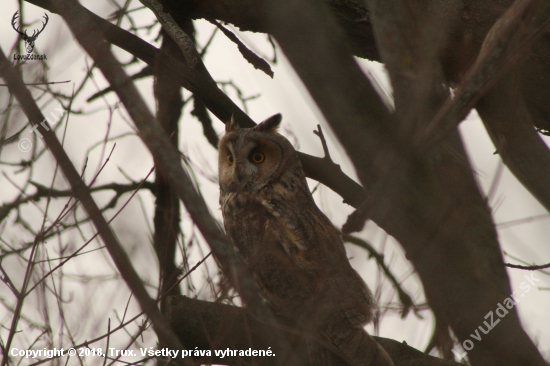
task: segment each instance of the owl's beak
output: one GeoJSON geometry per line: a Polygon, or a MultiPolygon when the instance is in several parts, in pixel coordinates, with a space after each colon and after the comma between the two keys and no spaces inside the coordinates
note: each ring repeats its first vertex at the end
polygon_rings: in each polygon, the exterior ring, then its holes
{"type": "Polygon", "coordinates": [[[250,173],[244,164],[237,162],[235,168],[234,181],[238,186],[242,187],[247,183],[250,178],[250,173]]]}
{"type": "Polygon", "coordinates": [[[243,181],[246,177],[246,172],[243,165],[237,162],[235,169],[235,173],[234,176],[236,179],[236,183],[242,183],[243,181]]]}

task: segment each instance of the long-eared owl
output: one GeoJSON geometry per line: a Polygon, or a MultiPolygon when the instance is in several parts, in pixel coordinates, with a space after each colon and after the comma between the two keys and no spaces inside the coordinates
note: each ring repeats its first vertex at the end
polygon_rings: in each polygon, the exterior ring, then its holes
{"type": "Polygon", "coordinates": [[[282,315],[294,321],[302,327],[320,336],[341,351],[347,361],[354,365],[392,365],[391,359],[361,327],[371,320],[374,303],[369,289],[348,261],[341,237],[329,220],[316,205],[311,194],[297,153],[289,141],[277,132],[282,116],[278,114],[267,119],[253,128],[241,128],[233,121],[226,123],[226,133],[219,144],[219,168],[220,202],[226,231],[237,254],[253,274],[262,292],[262,296],[282,315]]]}

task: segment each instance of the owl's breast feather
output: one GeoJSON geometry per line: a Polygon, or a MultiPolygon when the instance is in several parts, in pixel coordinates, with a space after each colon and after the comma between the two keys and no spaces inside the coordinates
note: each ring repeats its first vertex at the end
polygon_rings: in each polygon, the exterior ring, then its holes
{"type": "Polygon", "coordinates": [[[266,228],[266,224],[270,219],[270,215],[261,204],[256,197],[249,193],[243,192],[231,193],[222,196],[221,201],[221,206],[226,232],[238,254],[247,265],[251,265],[260,254],[259,251],[265,248],[266,228]]]}

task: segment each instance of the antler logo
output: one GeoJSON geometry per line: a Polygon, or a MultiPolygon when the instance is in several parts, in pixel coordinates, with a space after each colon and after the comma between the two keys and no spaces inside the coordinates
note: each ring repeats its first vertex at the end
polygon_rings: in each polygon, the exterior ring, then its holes
{"type": "Polygon", "coordinates": [[[47,25],[49,19],[47,14],[45,13],[44,17],[46,22],[42,22],[43,25],[41,30],[34,30],[32,36],[27,35],[27,29],[22,32],[19,28],[21,27],[16,27],[16,21],[19,16],[17,10],[12,19],[12,26],[16,32],[20,34],[24,40],[26,49],[28,54],[32,53],[34,48],[36,39],[41,33],[47,25]]]}

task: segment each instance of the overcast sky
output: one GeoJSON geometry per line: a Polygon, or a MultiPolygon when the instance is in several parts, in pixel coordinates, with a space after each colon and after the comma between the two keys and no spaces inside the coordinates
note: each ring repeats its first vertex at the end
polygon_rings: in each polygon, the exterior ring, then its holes
{"type": "MultiPolygon", "coordinates": [[[[219,33],[207,53],[205,64],[215,80],[235,83],[245,96],[262,95],[247,103],[249,115],[258,122],[276,113],[283,113],[282,132],[300,151],[322,157],[322,148],[318,138],[312,132],[319,123],[325,131],[333,160],[338,163],[347,174],[356,179],[352,165],[282,53],[277,52],[277,65],[272,65],[275,75],[273,79],[255,69],[242,58],[236,46],[219,33]]],[[[550,221],[545,211],[505,167],[490,201],[506,262],[535,264],[550,263],[550,221]]],[[[99,251],[77,258],[64,267],[72,303],[66,303],[66,313],[75,317],[66,321],[78,323],[85,308],[91,320],[79,330],[77,340],[106,331],[107,317],[115,318],[115,311],[122,315],[129,294],[121,280],[105,279],[100,285],[92,286],[70,278],[114,274],[111,263],[105,252],[99,251]]],[[[64,146],[76,167],[81,170],[87,157],[89,163],[84,177],[89,183],[113,146],[113,141],[89,150],[94,144],[103,140],[108,132],[111,137],[134,131],[133,125],[125,111],[118,107],[110,114],[102,99],[87,104],[85,99],[107,84],[96,69],[93,80],[73,103],[77,109],[96,112],[86,116],[72,115],[66,128],[64,146]]],[[[37,60],[22,66],[27,81],[33,81],[45,71],[49,81],[71,81],[51,88],[70,95],[74,83],[79,83],[91,63],[73,39],[61,18],[49,12],[49,24],[36,42],[37,53],[47,53],[49,69],[44,71],[37,60]]],[[[147,192],[142,192],[125,208],[112,225],[121,241],[129,252],[140,274],[154,287],[157,283],[157,267],[151,243],[151,233],[154,198],[147,192]]],[[[212,214],[221,220],[218,201],[217,170],[217,151],[208,144],[202,134],[202,127],[189,113],[192,108],[191,103],[186,106],[180,129],[180,150],[189,157],[212,214]]],[[[543,273],[536,271],[539,289],[526,293],[518,307],[524,327],[548,359],[550,355],[550,271],[543,273]]],[[[96,184],[115,182],[128,183],[127,176],[138,182],[145,177],[153,165],[151,156],[136,135],[116,140],[117,145],[109,162],[99,176],[96,184]]],[[[486,194],[489,190],[501,162],[475,111],[461,124],[460,129],[479,183],[486,194]]],[[[425,301],[421,286],[400,246],[370,221],[359,235],[384,252],[386,260],[415,300],[420,303],[425,301]]],[[[413,347],[423,349],[431,336],[433,324],[430,311],[420,311],[423,320],[412,314],[401,320],[397,311],[389,311],[382,320],[378,335],[406,342],[413,347]]],[[[365,252],[359,248],[346,246],[352,263],[373,290],[383,281],[382,303],[398,301],[391,287],[380,275],[373,260],[368,260],[365,252]]],[[[319,206],[336,225],[341,226],[353,208],[342,203],[342,199],[327,188],[321,187],[313,194],[319,206]]],[[[17,8],[17,1],[3,1],[0,19],[0,45],[6,55],[18,38],[11,26],[11,19],[17,8]]],[[[26,181],[29,175],[17,174],[13,167],[1,164],[0,187],[2,204],[13,200],[19,192],[16,186],[26,181]]],[[[52,157],[45,153],[36,164],[32,180],[51,185],[55,164],[52,157]]],[[[388,93],[390,89],[382,64],[358,60],[364,71],[388,93]]],[[[236,29],[238,36],[261,53],[271,58],[273,51],[264,34],[239,33],[236,29]]],[[[13,213],[2,224],[0,233],[4,241],[14,243],[32,239],[18,232],[13,213]]],[[[0,162],[17,162],[30,157],[12,144],[1,151],[0,162]]],[[[113,7],[106,1],[83,1],[84,5],[102,17],[112,13],[113,7]]],[[[38,228],[44,215],[31,203],[22,209],[33,228],[38,228]]],[[[198,45],[204,45],[213,31],[213,26],[205,21],[196,21],[198,45]]],[[[152,77],[136,83],[152,111],[155,105],[152,93],[152,77]]],[[[38,21],[45,11],[25,2],[24,14],[27,21],[38,21]]],[[[10,119],[8,137],[28,124],[26,118],[17,114],[10,119]]],[[[509,268],[512,289],[517,291],[527,272],[509,268]]],[[[147,9],[133,13],[137,24],[143,25],[152,23],[153,16],[147,9]]],[[[22,262],[3,263],[17,281],[22,281],[22,262]]],[[[81,245],[84,239],[74,230],[61,236],[63,243],[81,245]]],[[[26,315],[39,317],[39,299],[31,298],[26,305],[26,315]]],[[[44,115],[53,112],[58,102],[43,98],[38,101],[44,115]]],[[[198,247],[192,251],[191,267],[209,250],[204,245],[202,254],[198,247]]],[[[49,217],[54,219],[67,201],[53,202],[49,217]]],[[[159,26],[149,32],[141,31],[139,35],[151,42],[157,37],[159,26]]],[[[0,283],[0,296],[13,305],[13,295],[0,283]]],[[[182,227],[187,238],[191,235],[189,219],[184,213],[182,217],[182,227]]],[[[113,50],[120,61],[128,62],[131,57],[113,45],[113,50]]],[[[54,187],[64,190],[69,186],[58,173],[54,187]]],[[[100,205],[107,204],[112,193],[95,195],[100,205]]],[[[8,99],[5,88],[0,93],[0,110],[4,110],[8,99]]],[[[213,116],[214,128],[222,135],[224,125],[213,116]]],[[[0,307],[1,324],[11,317],[4,307],[0,307]]],[[[50,255],[54,256],[58,243],[48,243],[50,255]]],[[[142,62],[127,69],[131,74],[144,66],[142,62]]],[[[204,280],[204,272],[198,272],[195,280],[198,285],[204,280]]],[[[216,274],[214,261],[208,261],[210,274],[216,274]]],[[[82,228],[87,239],[92,231],[89,225],[82,228]]],[[[111,103],[118,99],[111,93],[104,98],[111,103]]],[[[229,94],[236,102],[236,92],[228,87],[229,94]]],[[[140,2],[133,1],[129,9],[139,8],[140,2]]],[[[4,340],[8,331],[2,328],[0,334],[4,340]]],[[[130,308],[134,315],[138,308],[134,303],[130,308]]],[[[57,134],[61,138],[66,124],[63,120],[63,128],[57,134]]],[[[155,345],[151,338],[144,341],[147,345],[155,345]]],[[[22,336],[16,340],[23,343],[29,340],[22,336]]],[[[109,219],[117,210],[111,210],[106,215],[109,219]]],[[[125,194],[118,207],[130,197],[125,194]]],[[[40,90],[32,89],[35,96],[40,95],[40,90]]],[[[309,181],[312,190],[318,183],[309,181]]],[[[202,296],[209,297],[206,289],[202,296]]]]}

